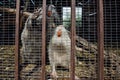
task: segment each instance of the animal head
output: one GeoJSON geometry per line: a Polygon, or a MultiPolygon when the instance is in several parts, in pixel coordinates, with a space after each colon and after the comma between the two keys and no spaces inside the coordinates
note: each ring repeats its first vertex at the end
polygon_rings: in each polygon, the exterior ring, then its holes
{"type": "Polygon", "coordinates": [[[50,5],[49,4],[47,13],[48,17],[49,17],[55,14],[56,12],[56,7],[54,5],[50,5]]]}
{"type": "Polygon", "coordinates": [[[68,35],[67,31],[63,25],[58,25],[60,26],[57,26],[55,30],[55,35],[56,33],[57,37],[60,37],[68,35]]]}

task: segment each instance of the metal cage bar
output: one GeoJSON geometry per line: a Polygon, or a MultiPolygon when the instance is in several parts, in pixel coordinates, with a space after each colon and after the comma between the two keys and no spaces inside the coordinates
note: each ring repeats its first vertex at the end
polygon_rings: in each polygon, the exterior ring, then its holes
{"type": "Polygon", "coordinates": [[[17,0],[16,5],[16,28],[15,32],[16,30],[15,35],[15,80],[19,80],[20,79],[19,76],[20,76],[19,73],[19,51],[20,53],[19,48],[19,33],[20,29],[19,31],[20,27],[20,0],[17,0]]]}
{"type": "Polygon", "coordinates": [[[43,15],[42,22],[42,69],[41,78],[42,76],[41,80],[46,80],[45,77],[45,65],[46,59],[45,61],[46,57],[46,0],[43,0],[43,4],[42,9],[43,7],[43,12],[42,15],[43,15]]]}
{"type": "Polygon", "coordinates": [[[97,9],[98,15],[97,27],[98,33],[97,31],[98,37],[97,36],[98,39],[98,80],[104,80],[104,25],[103,12],[103,0],[98,0],[97,8],[99,9],[97,9]]]}
{"type": "Polygon", "coordinates": [[[75,15],[75,0],[71,0],[71,70],[70,77],[71,75],[70,80],[75,80],[75,37],[76,31],[75,33],[76,29],[75,31],[76,24],[75,15]]]}

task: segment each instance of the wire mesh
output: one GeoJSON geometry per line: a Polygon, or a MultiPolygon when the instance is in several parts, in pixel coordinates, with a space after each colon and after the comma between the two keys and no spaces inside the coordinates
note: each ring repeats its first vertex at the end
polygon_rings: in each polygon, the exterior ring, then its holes
{"type": "Polygon", "coordinates": [[[42,0],[41,1],[37,1],[33,0],[27,2],[28,1],[26,0],[26,2],[22,2],[23,3],[24,3],[22,10],[23,10],[23,14],[25,12],[29,12],[32,14],[29,14],[27,18],[23,16],[25,16],[24,14],[21,19],[21,25],[22,23],[21,28],[22,28],[21,35],[21,45],[22,43],[21,50],[21,63],[20,65],[21,69],[20,76],[21,74],[21,79],[23,80],[27,80],[31,79],[36,80],[41,79],[40,72],[41,74],[41,64],[42,56],[41,58],[42,52],[42,17],[43,19],[42,14],[42,10],[43,12],[42,5],[42,0]]]}
{"type": "MultiPolygon", "coordinates": [[[[47,0],[46,15],[46,61],[45,66],[46,80],[56,78],[59,80],[69,80],[70,78],[71,67],[70,64],[71,46],[71,39],[74,38],[70,36],[71,34],[71,1],[69,0],[47,0]],[[62,36],[61,34],[62,31],[62,36]]],[[[98,76],[97,72],[99,71],[98,68],[98,49],[97,44],[98,46],[97,39],[97,17],[97,4],[96,0],[76,0],[75,7],[76,13],[75,11],[76,19],[76,34],[75,38],[76,40],[76,44],[75,48],[76,52],[75,56],[73,56],[75,59],[75,78],[79,78],[81,80],[98,80],[98,76]]],[[[43,16],[42,13],[43,9],[42,6],[43,1],[41,0],[21,0],[20,8],[22,15],[21,13],[20,20],[20,40],[19,38],[20,44],[20,63],[19,68],[20,72],[19,77],[20,75],[21,80],[41,80],[43,76],[41,76],[42,46],[42,20],[43,16]]],[[[119,29],[120,31],[119,25],[120,25],[119,21],[120,17],[119,15],[120,7],[119,9],[120,4],[120,0],[104,0],[104,32],[105,30],[104,37],[104,49],[105,47],[104,54],[104,79],[107,80],[119,80],[120,78],[120,65],[119,61],[120,52],[119,50],[120,44],[119,29]]],[[[14,80],[15,78],[15,52],[14,54],[15,48],[15,15],[16,1],[14,0],[4,0],[0,1],[0,35],[0,80],[9,80],[7,79],[14,80]]]]}
{"type": "Polygon", "coordinates": [[[120,1],[118,0],[104,0],[104,19],[105,25],[104,23],[105,29],[105,35],[104,33],[105,39],[105,49],[106,53],[105,51],[106,54],[104,66],[105,68],[104,67],[105,76],[104,76],[106,80],[110,79],[111,80],[118,80],[120,79],[119,74],[120,76],[119,65],[120,65],[119,62],[119,53],[120,55],[119,50],[120,41],[119,32],[120,28],[119,27],[120,16],[119,15],[120,10],[119,5],[120,7],[120,1]]]}
{"type": "MultiPolygon", "coordinates": [[[[77,0],[76,3],[77,3],[77,7],[80,7],[81,9],[81,15],[80,20],[78,17],[78,23],[75,24],[77,24],[76,28],[76,32],[80,39],[76,41],[78,42],[76,44],[79,49],[81,49],[81,51],[78,50],[77,53],[77,58],[79,63],[77,65],[78,70],[75,71],[78,72],[81,79],[92,80],[96,80],[97,78],[97,65],[98,67],[97,60],[97,51],[92,48],[92,46],[96,47],[97,49],[97,44],[96,46],[97,40],[97,31],[96,33],[97,29],[97,7],[96,3],[97,4],[95,0],[81,0],[83,1],[77,0]],[[81,42],[82,41],[84,42],[81,42]]],[[[78,16],[77,14],[76,16],[78,16]]]]}
{"type": "MultiPolygon", "coordinates": [[[[15,62],[14,57],[15,59],[14,49],[15,39],[14,41],[15,37],[15,14],[10,14],[12,13],[7,12],[4,10],[0,10],[0,79],[3,80],[12,79],[16,78],[14,76],[15,63],[14,65],[15,62]]],[[[10,1],[9,1],[4,0],[0,1],[0,8],[4,7],[5,8],[15,8],[16,4],[15,1],[10,2],[10,1]]]]}

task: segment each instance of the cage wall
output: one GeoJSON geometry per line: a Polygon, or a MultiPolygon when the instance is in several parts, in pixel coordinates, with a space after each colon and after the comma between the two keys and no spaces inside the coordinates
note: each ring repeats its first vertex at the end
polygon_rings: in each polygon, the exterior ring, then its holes
{"type": "Polygon", "coordinates": [[[20,55],[21,59],[21,63],[19,64],[20,68],[20,76],[21,80],[30,80],[28,79],[36,80],[40,79],[42,80],[41,77],[41,64],[42,56],[41,58],[42,52],[42,17],[43,19],[42,14],[42,0],[41,1],[35,0],[37,1],[29,1],[25,0],[27,1],[21,1],[21,9],[23,12],[23,14],[21,18],[20,19],[21,23],[20,24],[21,31],[20,35],[21,45],[20,55]],[[24,12],[29,12],[31,13],[26,16],[28,17],[24,17],[27,15],[25,14],[24,16],[24,12]]]}
{"type": "Polygon", "coordinates": [[[3,80],[11,79],[12,80],[16,77],[14,77],[15,67],[15,63],[14,65],[15,61],[14,59],[15,57],[14,51],[15,45],[14,47],[15,41],[15,15],[9,12],[5,12],[7,11],[3,10],[3,7],[8,8],[16,8],[16,2],[14,1],[10,2],[10,1],[9,1],[4,0],[0,1],[0,79],[3,80]]]}
{"type": "MultiPolygon", "coordinates": [[[[71,39],[73,39],[73,36],[71,36],[71,32],[72,18],[73,14],[71,14],[72,10],[71,9],[72,5],[70,0],[46,0],[46,14],[44,14],[46,17],[46,35],[42,37],[43,23],[42,21],[43,17],[43,1],[41,0],[20,0],[20,22],[19,41],[19,54],[18,52],[19,58],[18,66],[19,72],[18,70],[19,79],[24,80],[41,80],[43,79],[41,75],[42,73],[43,66],[42,61],[45,55],[45,78],[47,80],[56,78],[59,80],[68,80],[71,78],[70,75],[72,71],[71,66],[72,60],[75,59],[75,79],[86,80],[98,80],[98,72],[99,72],[98,68],[101,67],[97,64],[99,63],[98,58],[99,58],[98,53],[98,38],[97,34],[98,34],[97,28],[99,23],[98,22],[99,14],[97,11],[97,5],[98,7],[96,0],[75,0],[75,19],[76,19],[74,24],[76,25],[75,28],[76,28],[75,33],[76,44],[75,46],[71,46],[71,39]],[[45,51],[44,55],[42,55],[43,43],[42,44],[43,39],[41,38],[45,37],[46,39],[46,47],[44,47],[45,51]],[[75,47],[75,56],[70,57],[72,53],[71,52],[71,47],[75,47]]],[[[104,49],[105,47],[104,54],[104,68],[104,79],[107,80],[119,80],[120,71],[118,70],[120,69],[119,64],[120,66],[119,59],[119,41],[120,43],[119,34],[119,8],[120,10],[119,5],[120,1],[118,0],[104,0],[104,49]]],[[[15,50],[16,49],[15,44],[15,19],[16,19],[15,15],[16,13],[14,9],[16,9],[16,1],[14,0],[2,0],[4,1],[0,1],[0,27],[0,55],[1,53],[0,62],[0,80],[8,80],[6,79],[14,80],[16,75],[15,72],[15,53],[16,55],[15,50]]]]}
{"type": "Polygon", "coordinates": [[[120,18],[119,14],[120,10],[120,1],[118,0],[104,0],[104,32],[105,30],[104,37],[105,37],[104,39],[105,43],[104,41],[105,53],[103,54],[107,56],[103,59],[105,59],[104,66],[105,67],[104,70],[105,76],[104,76],[106,80],[110,79],[111,80],[118,80],[120,79],[119,75],[120,75],[119,67],[120,69],[119,64],[120,66],[119,61],[119,53],[120,55],[119,49],[120,51],[119,46],[120,48],[119,44],[120,45],[119,29],[120,30],[119,26],[120,22],[119,24],[120,18]]]}

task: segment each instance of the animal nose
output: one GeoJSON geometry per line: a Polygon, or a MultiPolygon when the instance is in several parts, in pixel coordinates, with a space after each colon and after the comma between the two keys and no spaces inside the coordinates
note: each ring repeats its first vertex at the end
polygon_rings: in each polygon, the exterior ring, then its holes
{"type": "Polygon", "coordinates": [[[57,36],[60,37],[61,37],[62,33],[62,31],[60,30],[57,31],[57,36]]]}
{"type": "Polygon", "coordinates": [[[52,14],[52,11],[48,11],[47,14],[49,18],[52,14]]]}

